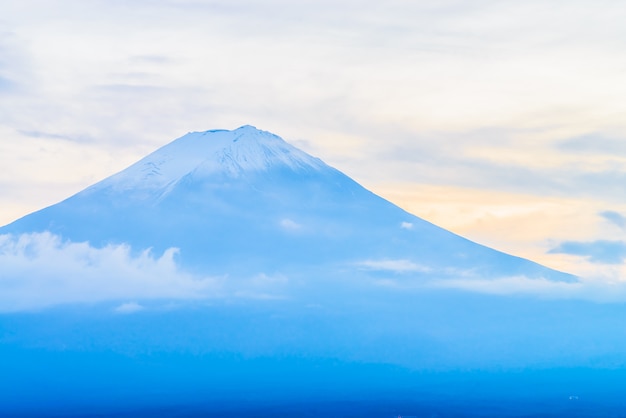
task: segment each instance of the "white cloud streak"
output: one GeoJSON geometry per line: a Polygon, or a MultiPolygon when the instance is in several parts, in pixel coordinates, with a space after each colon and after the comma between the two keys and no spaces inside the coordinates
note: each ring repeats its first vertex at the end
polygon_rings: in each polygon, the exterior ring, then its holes
{"type": "Polygon", "coordinates": [[[381,260],[367,260],[357,263],[359,267],[367,270],[380,271],[385,271],[395,273],[426,272],[432,271],[429,267],[418,264],[406,259],[383,259],[381,260]]]}
{"type": "Polygon", "coordinates": [[[560,282],[539,278],[530,278],[523,276],[514,276],[485,279],[478,278],[474,275],[464,275],[460,271],[454,275],[439,279],[432,277],[423,277],[418,280],[397,279],[389,277],[381,279],[375,279],[371,282],[376,286],[403,292],[418,292],[426,290],[458,291],[485,294],[506,297],[530,297],[551,300],[561,300],[565,299],[584,300],[600,303],[621,303],[626,302],[626,265],[620,266],[602,266],[585,277],[579,277],[577,282],[560,282]]]}
{"type": "Polygon", "coordinates": [[[507,277],[493,280],[465,279],[436,281],[429,284],[432,288],[451,289],[503,296],[531,296],[546,299],[569,299],[588,300],[600,303],[621,303],[626,301],[626,280],[609,280],[605,277],[593,279],[582,279],[578,282],[573,283],[555,282],[543,279],[531,279],[521,276],[507,277]]]}

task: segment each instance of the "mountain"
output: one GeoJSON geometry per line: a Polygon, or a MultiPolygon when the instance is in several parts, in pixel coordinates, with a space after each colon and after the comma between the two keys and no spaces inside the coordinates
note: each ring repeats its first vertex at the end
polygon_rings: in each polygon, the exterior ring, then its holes
{"type": "Polygon", "coordinates": [[[178,260],[186,270],[213,275],[248,276],[256,274],[295,274],[307,269],[323,276],[352,270],[372,276],[398,273],[416,280],[472,277],[485,279],[521,276],[558,281],[575,281],[574,277],[472,242],[415,216],[367,190],[339,171],[287,143],[277,136],[250,126],[243,126],[232,131],[218,130],[190,133],[166,145],[124,170],[59,203],[26,216],[0,229],[0,234],[18,234],[48,231],[72,242],[87,242],[96,247],[124,243],[139,251],[149,248],[158,255],[173,247],[179,249],[178,260]]]}
{"type": "Polygon", "coordinates": [[[267,132],[246,126],[236,129],[190,133],[157,150],[135,164],[61,202],[24,217],[0,229],[0,415],[10,417],[63,417],[104,416],[127,417],[273,416],[446,417],[612,417],[624,415],[623,384],[626,374],[626,333],[623,326],[626,309],[615,284],[601,286],[474,243],[415,216],[372,193],[342,173],[267,132]]]}

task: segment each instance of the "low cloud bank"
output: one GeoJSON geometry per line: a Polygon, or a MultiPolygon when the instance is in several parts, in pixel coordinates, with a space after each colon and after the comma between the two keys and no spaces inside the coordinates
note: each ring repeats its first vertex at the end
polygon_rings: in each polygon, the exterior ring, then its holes
{"type": "MultiPolygon", "coordinates": [[[[153,254],[149,249],[137,254],[127,245],[110,245],[103,248],[94,248],[87,242],[70,242],[50,233],[35,233],[18,236],[0,235],[0,312],[37,310],[61,304],[118,301],[113,313],[130,314],[146,309],[143,302],[150,299],[189,300],[236,298],[268,300],[290,299],[299,286],[280,273],[267,274],[260,272],[254,276],[245,278],[203,277],[187,273],[176,262],[177,249],[171,248],[160,254],[153,254]]],[[[441,277],[432,269],[407,259],[367,260],[352,265],[368,277],[371,271],[377,276],[370,281],[373,291],[382,286],[400,291],[420,291],[429,289],[452,290],[507,296],[525,296],[555,299],[573,298],[603,302],[626,302],[626,265],[602,264],[594,272],[574,283],[566,283],[520,276],[483,279],[462,271],[447,271],[441,277]]]]}
{"type": "MultiPolygon", "coordinates": [[[[220,280],[215,278],[195,277],[180,270],[175,261],[176,249],[172,247],[160,255],[154,255],[148,249],[137,255],[133,255],[128,245],[112,245],[96,249],[86,242],[78,243],[64,241],[51,233],[35,233],[18,236],[0,235],[0,312],[38,309],[65,303],[89,303],[110,300],[133,300],[163,298],[176,299],[193,299],[211,297],[219,294],[220,280]]],[[[121,306],[121,311],[128,311],[139,306],[121,306]]]]}

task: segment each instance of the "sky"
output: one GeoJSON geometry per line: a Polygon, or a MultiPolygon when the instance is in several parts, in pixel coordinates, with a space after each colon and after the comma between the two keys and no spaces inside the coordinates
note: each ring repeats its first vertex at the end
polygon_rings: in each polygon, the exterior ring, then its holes
{"type": "Polygon", "coordinates": [[[334,1],[238,0],[223,1],[175,0],[22,0],[0,0],[0,224],[4,225],[28,213],[57,202],[114,173],[187,132],[221,128],[234,129],[246,123],[274,133],[337,168],[371,190],[415,214],[473,240],[578,275],[612,281],[626,280],[626,117],[626,8],[621,1],[509,0],[334,1]]]}

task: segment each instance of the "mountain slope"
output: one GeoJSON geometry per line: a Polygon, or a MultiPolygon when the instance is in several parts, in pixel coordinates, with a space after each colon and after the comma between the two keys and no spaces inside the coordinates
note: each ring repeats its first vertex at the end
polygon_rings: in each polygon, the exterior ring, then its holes
{"type": "Polygon", "coordinates": [[[75,242],[88,241],[97,248],[113,243],[127,243],[137,252],[150,247],[158,254],[171,247],[180,248],[180,264],[187,269],[205,274],[225,274],[246,276],[263,273],[291,273],[307,270],[330,275],[338,272],[359,271],[372,276],[394,274],[415,278],[451,278],[468,277],[493,278],[520,276],[560,281],[574,281],[573,277],[474,243],[410,214],[367,190],[340,172],[292,146],[276,136],[248,125],[232,131],[219,130],[190,133],[159,149],[128,168],[59,203],[24,217],[0,229],[0,235],[48,231],[75,242]]]}

